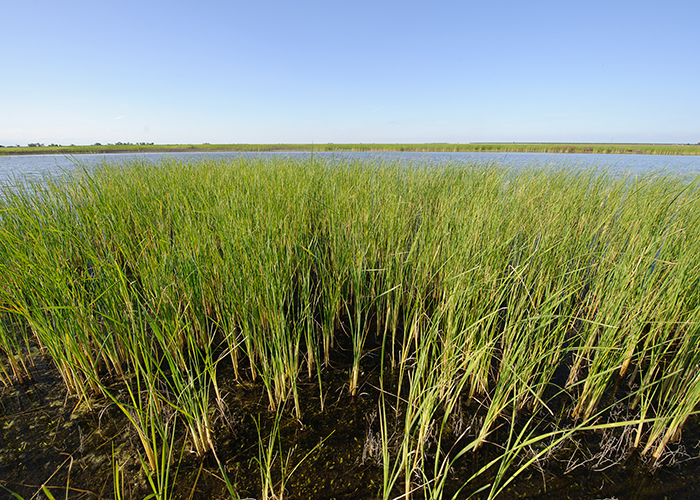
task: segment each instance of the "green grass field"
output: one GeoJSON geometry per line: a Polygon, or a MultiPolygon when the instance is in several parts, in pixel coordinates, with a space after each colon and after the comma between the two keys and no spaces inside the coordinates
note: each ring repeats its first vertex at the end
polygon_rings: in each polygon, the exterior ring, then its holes
{"type": "Polygon", "coordinates": [[[127,152],[158,152],[231,151],[254,152],[289,151],[388,151],[411,152],[510,152],[632,154],[687,155],[700,155],[700,145],[689,144],[600,144],[574,143],[570,144],[560,143],[507,143],[459,144],[437,143],[415,144],[369,144],[215,144],[169,145],[103,145],[32,147],[0,147],[0,155],[33,154],[97,154],[127,152]]]}
{"type": "MultiPolygon", "coordinates": [[[[650,463],[662,460],[700,404],[700,195],[697,180],[663,175],[627,179],[567,168],[509,170],[497,165],[431,167],[376,161],[339,161],[249,158],[226,161],[136,161],[118,166],[107,164],[51,182],[5,189],[0,206],[0,383],[10,386],[32,376],[30,349],[37,348],[59,373],[70,395],[91,412],[109,404],[118,406],[133,431],[143,475],[158,498],[166,498],[175,481],[173,464],[183,448],[209,462],[233,499],[240,495],[225,465],[226,448],[217,439],[214,421],[229,421],[223,387],[255,387],[276,423],[259,433],[257,498],[282,498],[295,471],[279,441],[281,414],[301,424],[309,417],[304,395],[316,394],[321,405],[343,393],[357,399],[372,393],[376,433],[365,447],[378,465],[377,498],[462,498],[482,487],[485,497],[498,497],[519,475],[579,436],[625,429],[628,447],[650,463]],[[496,454],[458,480],[450,471],[481,455],[483,448],[496,454]],[[340,386],[327,381],[331,373],[340,378],[340,386]]],[[[298,460],[313,462],[316,446],[298,460]]],[[[114,489],[119,491],[119,463],[115,464],[114,489]]]]}

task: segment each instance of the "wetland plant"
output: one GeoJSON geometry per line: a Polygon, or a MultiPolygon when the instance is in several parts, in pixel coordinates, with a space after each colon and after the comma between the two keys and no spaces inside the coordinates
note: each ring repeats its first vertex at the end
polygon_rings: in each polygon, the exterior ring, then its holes
{"type": "MultiPolygon", "coordinates": [[[[697,180],[663,175],[625,178],[567,167],[509,169],[499,165],[411,165],[378,161],[264,159],[248,157],[230,161],[135,161],[121,165],[106,164],[55,179],[7,188],[0,200],[0,382],[6,387],[32,376],[31,353],[38,351],[58,370],[69,394],[90,409],[108,400],[121,410],[138,436],[140,460],[155,497],[166,498],[175,479],[170,471],[181,445],[202,460],[214,454],[230,494],[236,496],[219,455],[214,419],[226,413],[222,385],[259,386],[276,421],[267,439],[257,419],[261,496],[280,499],[296,467],[282,451],[279,426],[286,407],[301,424],[309,413],[301,392],[310,386],[317,388],[323,412],[333,373],[346,369],[344,390],[354,402],[370,393],[377,396],[383,498],[466,496],[480,490],[493,497],[525,470],[572,436],[608,428],[628,427],[634,430],[633,446],[656,462],[698,411],[700,392],[698,341],[700,318],[700,197],[697,180]],[[473,470],[473,481],[453,487],[450,470],[494,445],[495,434],[503,438],[501,451],[473,470]],[[611,424],[596,424],[621,400],[634,417],[611,424]],[[452,425],[464,406],[472,415],[469,425],[452,425]],[[271,479],[279,464],[282,482],[271,479]]],[[[119,466],[115,466],[115,489],[119,488],[119,466]]]]}

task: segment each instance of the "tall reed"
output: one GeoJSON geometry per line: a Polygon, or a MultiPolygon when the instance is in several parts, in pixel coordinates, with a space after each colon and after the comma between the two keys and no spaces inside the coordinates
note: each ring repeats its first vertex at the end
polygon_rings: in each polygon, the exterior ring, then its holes
{"type": "Polygon", "coordinates": [[[187,433],[192,450],[201,457],[217,449],[211,419],[221,402],[219,365],[229,363],[237,381],[260,381],[272,412],[289,407],[300,421],[305,411],[299,393],[300,383],[313,379],[324,399],[324,373],[338,367],[347,369],[347,392],[357,397],[372,364],[381,366],[381,387],[395,386],[395,392],[380,394],[385,497],[403,480],[402,495],[409,496],[417,488],[438,498],[452,458],[427,459],[424,444],[449,441],[444,435],[459,396],[482,417],[465,449],[478,450],[497,429],[511,427],[509,461],[540,435],[589,428],[620,392],[625,393],[641,452],[658,461],[700,405],[697,344],[699,314],[700,194],[696,180],[664,174],[626,177],[568,167],[511,169],[501,166],[278,158],[196,162],[171,160],[86,167],[62,178],[5,188],[0,207],[0,382],[10,384],[29,373],[30,351],[35,347],[51,359],[71,393],[88,405],[106,395],[126,413],[139,437],[148,471],[164,470],[159,460],[172,437],[168,411],[187,433]],[[555,430],[521,424],[518,415],[554,420],[555,430]],[[127,392],[127,400],[119,400],[110,388],[116,382],[127,392]]]}

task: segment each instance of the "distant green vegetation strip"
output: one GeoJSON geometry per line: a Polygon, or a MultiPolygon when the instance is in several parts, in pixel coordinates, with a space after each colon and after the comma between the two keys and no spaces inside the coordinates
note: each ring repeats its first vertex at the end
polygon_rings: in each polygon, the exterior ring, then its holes
{"type": "Polygon", "coordinates": [[[309,151],[340,151],[357,152],[366,151],[389,152],[508,152],[628,154],[700,155],[700,144],[620,144],[566,143],[468,143],[464,144],[440,143],[406,144],[388,144],[372,143],[338,144],[327,144],[147,144],[143,145],[131,144],[73,146],[48,146],[0,147],[0,155],[35,154],[98,154],[144,152],[241,152],[309,151]]]}

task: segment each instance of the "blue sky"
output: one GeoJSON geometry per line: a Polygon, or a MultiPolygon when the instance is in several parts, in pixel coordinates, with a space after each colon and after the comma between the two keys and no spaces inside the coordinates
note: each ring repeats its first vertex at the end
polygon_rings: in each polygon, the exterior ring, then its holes
{"type": "Polygon", "coordinates": [[[46,1],[24,0],[3,4],[0,37],[0,143],[5,146],[33,142],[67,144],[130,142],[179,143],[476,142],[482,141],[605,142],[700,142],[700,2],[694,1],[424,1],[239,1],[46,1]]]}

